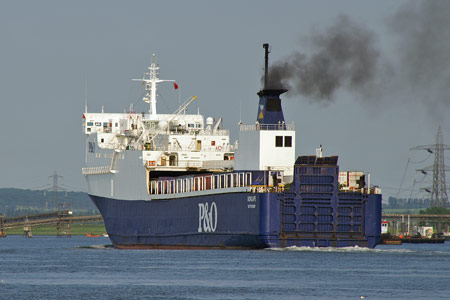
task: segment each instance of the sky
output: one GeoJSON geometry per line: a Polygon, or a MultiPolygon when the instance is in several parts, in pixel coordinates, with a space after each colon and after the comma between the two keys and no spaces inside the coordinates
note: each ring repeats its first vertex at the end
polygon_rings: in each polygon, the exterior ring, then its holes
{"type": "MultiPolygon", "coordinates": [[[[87,100],[89,112],[123,112],[133,104],[135,111],[148,111],[148,105],[142,101],[142,86],[130,79],[141,78],[155,52],[160,68],[160,79],[174,79],[180,87],[176,92],[170,84],[162,84],[159,89],[158,112],[166,113],[174,112],[180,102],[191,96],[198,96],[198,101],[190,106],[190,112],[200,111],[204,116],[223,117],[224,128],[229,129],[232,141],[238,138],[238,123],[240,119],[246,124],[253,124],[256,120],[258,98],[256,94],[261,88],[264,60],[263,43],[270,43],[269,68],[285,64],[296,65],[294,57],[301,57],[311,64],[331,38],[343,32],[356,37],[349,45],[337,43],[353,50],[353,43],[362,46],[346,56],[349,60],[332,62],[324,73],[334,70],[333,78],[336,83],[328,94],[306,92],[296,86],[295,78],[287,78],[284,82],[291,90],[281,98],[286,122],[296,122],[296,155],[311,155],[319,145],[323,145],[325,156],[339,155],[340,170],[363,170],[371,173],[371,183],[380,186],[385,199],[395,195],[421,197],[422,193],[410,192],[414,178],[424,186],[431,183],[431,177],[423,178],[414,170],[434,163],[425,151],[410,151],[411,147],[435,143],[437,128],[441,126],[444,138],[450,144],[449,96],[450,52],[448,17],[450,4],[434,0],[435,6],[419,1],[361,1],[357,0],[325,1],[35,1],[3,1],[0,13],[0,94],[1,108],[0,187],[42,189],[52,184],[49,178],[55,171],[64,178],[61,186],[69,190],[86,191],[86,182],[81,172],[84,162],[84,136],[82,132],[82,114],[87,100]],[[367,75],[351,73],[355,68],[367,75]],[[364,66],[354,67],[356,63],[365,62],[364,66]]],[[[320,73],[306,84],[326,78],[320,73]]]]}

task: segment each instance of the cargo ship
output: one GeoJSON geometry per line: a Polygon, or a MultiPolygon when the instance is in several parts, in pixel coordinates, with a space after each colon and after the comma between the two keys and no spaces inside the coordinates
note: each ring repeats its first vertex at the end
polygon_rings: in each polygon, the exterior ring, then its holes
{"type": "Polygon", "coordinates": [[[264,44],[265,52],[264,88],[257,93],[259,99],[256,122],[248,125],[239,123],[239,138],[235,143],[230,142],[229,131],[221,128],[221,118],[204,117],[200,114],[187,114],[187,108],[197,97],[189,97],[173,114],[157,114],[157,86],[169,81],[177,88],[174,80],[161,80],[155,54],[148,70],[141,79],[133,79],[142,83],[145,89],[143,101],[149,104],[149,112],[137,113],[132,110],[122,113],[92,113],[85,110],[83,117],[83,129],[86,136],[86,165],[82,170],[87,182],[88,194],[102,215],[108,235],[114,247],[123,249],[142,248],[175,249],[258,249],[276,247],[343,247],[356,246],[374,248],[380,240],[381,216],[381,194],[365,182],[365,175],[359,176],[357,188],[347,189],[339,181],[338,156],[323,157],[322,147],[316,150],[316,155],[295,156],[295,124],[285,122],[280,95],[288,90],[268,88],[268,44],[264,44]]]}

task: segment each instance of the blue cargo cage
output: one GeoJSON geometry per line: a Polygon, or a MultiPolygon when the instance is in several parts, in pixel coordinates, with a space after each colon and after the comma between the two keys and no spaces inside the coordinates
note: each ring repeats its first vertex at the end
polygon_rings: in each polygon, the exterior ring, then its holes
{"type": "Polygon", "coordinates": [[[376,246],[379,241],[381,232],[381,195],[361,192],[340,191],[338,182],[339,168],[337,164],[338,156],[325,157],[307,156],[299,156],[295,163],[293,184],[284,192],[279,194],[281,218],[280,223],[280,230],[281,246],[286,247],[293,246],[332,247],[359,246],[372,248],[376,246]]]}

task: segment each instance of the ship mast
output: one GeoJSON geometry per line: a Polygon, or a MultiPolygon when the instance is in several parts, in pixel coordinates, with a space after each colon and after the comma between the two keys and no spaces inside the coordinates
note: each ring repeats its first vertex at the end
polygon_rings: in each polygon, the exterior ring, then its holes
{"type": "Polygon", "coordinates": [[[143,84],[147,93],[143,98],[143,102],[149,103],[150,107],[149,112],[151,120],[156,120],[156,112],[157,92],[158,84],[162,82],[173,82],[176,80],[160,80],[158,76],[159,65],[156,64],[156,56],[154,53],[152,56],[152,60],[151,64],[148,68],[149,71],[144,73],[143,79],[133,79],[133,81],[139,81],[143,82],[143,84]]]}

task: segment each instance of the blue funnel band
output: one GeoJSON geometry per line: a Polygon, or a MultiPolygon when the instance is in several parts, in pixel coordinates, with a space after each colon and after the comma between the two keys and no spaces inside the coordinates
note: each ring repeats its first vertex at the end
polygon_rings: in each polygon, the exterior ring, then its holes
{"type": "Polygon", "coordinates": [[[284,123],[284,117],[281,102],[280,95],[288,91],[284,89],[266,89],[260,91],[257,93],[260,98],[259,101],[257,120],[258,124],[275,124],[284,123]]]}

